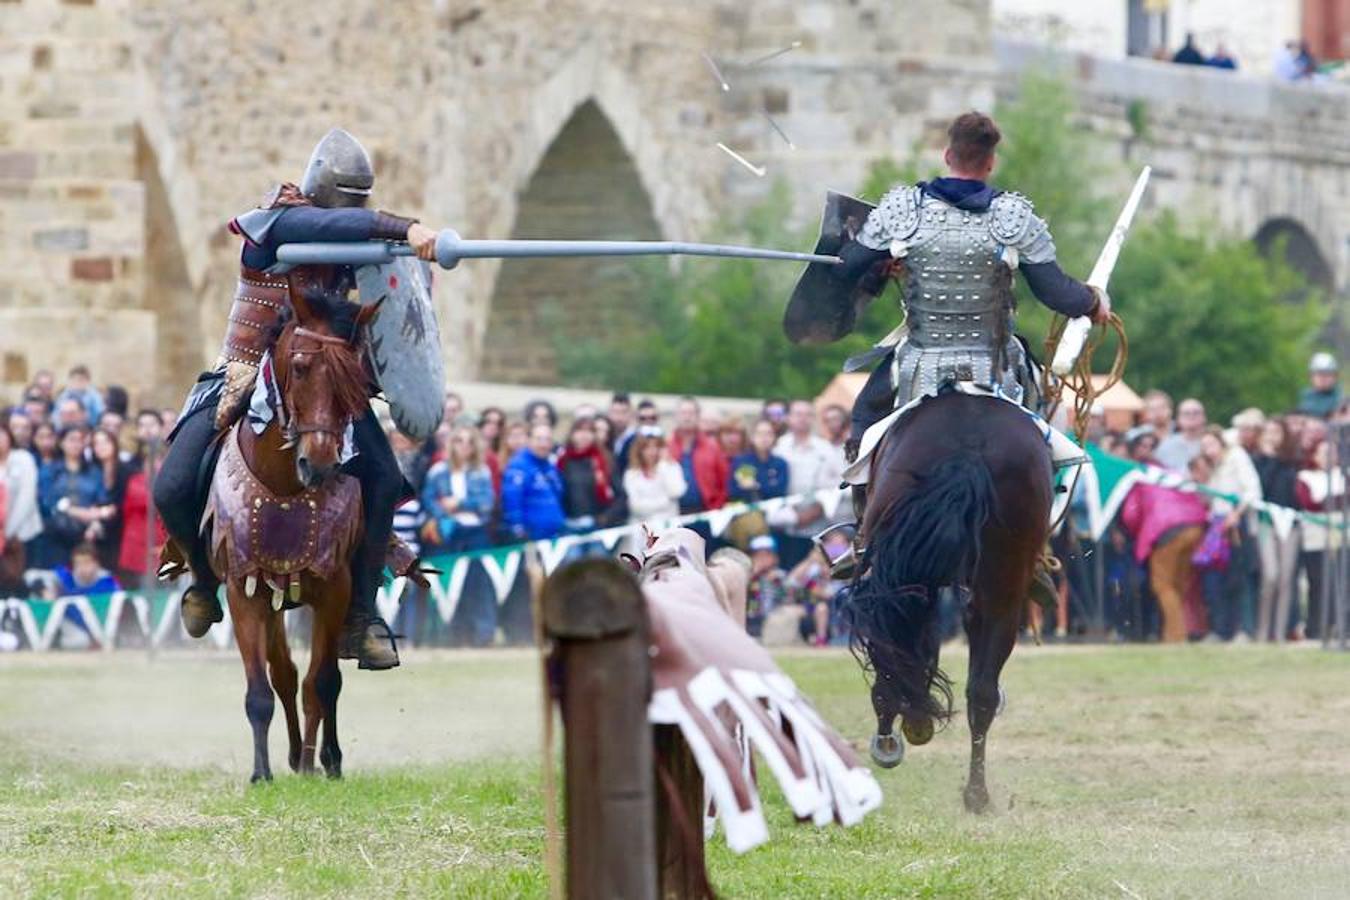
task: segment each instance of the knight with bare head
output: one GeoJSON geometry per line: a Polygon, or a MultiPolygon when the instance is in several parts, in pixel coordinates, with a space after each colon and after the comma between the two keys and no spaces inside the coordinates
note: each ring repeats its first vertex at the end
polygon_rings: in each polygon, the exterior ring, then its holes
{"type": "MultiPolygon", "coordinates": [[[[850,370],[875,362],[875,368],[855,402],[846,457],[854,463],[867,428],[914,399],[935,394],[946,383],[965,382],[985,387],[1036,411],[1040,402],[1038,382],[1026,344],[1015,332],[1016,319],[1011,287],[1014,272],[1020,272],[1036,298],[1059,314],[1105,321],[1111,314],[1107,293],[1070,277],[1058,266],[1053,237],[1027,197],[991,186],[1001,134],[994,120],[975,110],[957,117],[948,128],[944,158],[947,174],[932,181],[897,185],[887,192],[874,209],[845,197],[858,209],[826,212],[825,223],[839,223],[841,265],[824,268],[813,282],[805,275],[794,295],[786,323],[794,340],[835,340],[853,327],[857,311],[893,278],[900,286],[904,322],[863,358],[850,361],[850,370]]],[[[867,488],[859,486],[853,489],[860,522],[867,488]]]]}

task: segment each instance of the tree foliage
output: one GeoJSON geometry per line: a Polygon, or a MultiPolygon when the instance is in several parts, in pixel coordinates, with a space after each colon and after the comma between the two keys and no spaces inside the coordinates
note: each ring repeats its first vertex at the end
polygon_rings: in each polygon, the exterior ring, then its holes
{"type": "MultiPolygon", "coordinates": [[[[1166,214],[1150,220],[1141,210],[1109,288],[1131,340],[1126,380],[1140,390],[1155,387],[1204,399],[1217,419],[1249,404],[1280,410],[1291,404],[1314,336],[1326,316],[1323,302],[1283,260],[1262,258],[1250,240],[1204,233],[1166,214]]],[[[781,317],[799,267],[743,260],[686,260],[677,270],[661,259],[646,265],[635,317],[641,329],[582,341],[560,340],[557,348],[563,378],[573,384],[644,390],[750,396],[811,396],[825,385],[848,356],[866,349],[899,321],[894,288],[873,303],[851,337],[827,347],[793,347],[782,334],[781,317]]],[[[1124,198],[1115,188],[1130,183],[1130,173],[1106,157],[1087,131],[1073,127],[1074,103],[1070,85],[1046,73],[1025,75],[1016,99],[996,111],[1004,137],[993,183],[1029,195],[1054,232],[1060,264],[1073,276],[1085,278],[1124,198]]],[[[715,238],[773,247],[809,248],[814,232],[786,227],[791,203],[785,186],[779,183],[768,198],[715,238]]],[[[893,185],[936,175],[914,147],[905,161],[875,160],[857,193],[873,203],[893,185]]],[[[1050,315],[1018,279],[1019,329],[1037,348],[1048,328],[1050,315]]],[[[1104,347],[1098,369],[1105,371],[1111,347],[1104,347]]]]}

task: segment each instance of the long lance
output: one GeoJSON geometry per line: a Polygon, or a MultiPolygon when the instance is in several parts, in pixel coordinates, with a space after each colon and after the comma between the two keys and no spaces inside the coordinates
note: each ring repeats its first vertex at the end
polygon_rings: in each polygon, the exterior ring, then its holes
{"type": "MultiPolygon", "coordinates": [[[[437,263],[445,269],[453,269],[463,259],[486,258],[509,258],[682,255],[710,257],[763,259],[839,264],[842,260],[834,256],[741,246],[666,241],[510,240],[481,240],[463,239],[453,229],[444,229],[438,233],[435,246],[437,263]]],[[[390,263],[397,257],[415,255],[407,243],[384,241],[327,243],[299,243],[280,245],[276,254],[278,262],[286,266],[313,264],[369,265],[390,263]]]]}
{"type": "MultiPolygon", "coordinates": [[[[1086,283],[1090,286],[1105,290],[1151,174],[1151,166],[1145,166],[1138,177],[1113,229],[1103,247],[1086,283]]],[[[1089,317],[1077,317],[1067,323],[1062,334],[1051,368],[1055,375],[1064,377],[1073,369],[1082,351],[1093,324],[1089,317]]]]}

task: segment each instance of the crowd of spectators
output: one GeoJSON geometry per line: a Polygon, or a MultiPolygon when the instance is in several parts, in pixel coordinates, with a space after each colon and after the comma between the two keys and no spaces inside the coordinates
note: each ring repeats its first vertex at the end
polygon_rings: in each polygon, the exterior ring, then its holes
{"type": "Polygon", "coordinates": [[[1164,391],[1147,392],[1141,422],[1124,433],[1107,431],[1100,416],[1091,421],[1087,437],[1107,452],[1175,473],[1209,490],[1199,493],[1151,483],[1138,483],[1129,492],[1099,551],[1088,532],[1086,498],[1081,490],[1074,500],[1068,526],[1059,536],[1057,550],[1067,563],[1055,629],[1060,633],[1088,628],[1091,610],[1101,610],[1108,625],[1120,638],[1223,641],[1279,641],[1322,637],[1324,557],[1333,529],[1307,518],[1261,516],[1256,508],[1262,501],[1312,513],[1345,508],[1346,485],[1342,470],[1332,464],[1336,446],[1329,438],[1331,426],[1350,426],[1350,409],[1341,394],[1337,361],[1323,352],[1311,360],[1308,385],[1292,410],[1273,415],[1254,408],[1237,413],[1227,429],[1209,422],[1204,404],[1195,397],[1176,403],[1164,391]]]}
{"type": "MultiPolygon", "coordinates": [[[[750,629],[772,643],[792,632],[821,645],[844,639],[827,559],[809,540],[828,525],[851,518],[851,506],[839,488],[850,415],[840,405],[819,409],[808,399],[765,401],[757,416],[724,415],[687,396],[677,403],[667,423],[654,402],[615,393],[605,409],[585,404],[562,414],[547,400],[532,401],[516,417],[497,407],[471,411],[450,391],[443,423],[434,438],[421,445],[389,428],[390,442],[413,494],[398,510],[394,530],[425,557],[453,554],[719,509],[726,504],[795,496],[793,504],[740,514],[712,539],[750,552],[754,566],[749,612],[750,629]]],[[[1081,495],[1057,548],[1067,564],[1060,615],[1047,631],[1084,630],[1089,608],[1108,609],[1108,623],[1122,638],[1273,639],[1318,635],[1321,564],[1327,529],[1310,523],[1279,529],[1257,518],[1251,507],[1261,499],[1305,510],[1327,509],[1345,493],[1344,480],[1328,472],[1327,420],[1345,415],[1335,360],[1319,353],[1297,410],[1278,416],[1246,409],[1224,430],[1209,424],[1202,401],[1188,397],[1175,406],[1163,392],[1149,392],[1141,422],[1125,433],[1109,432],[1095,415],[1088,436],[1108,452],[1182,473],[1212,489],[1239,497],[1236,503],[1145,484],[1132,491],[1101,548],[1105,577],[1095,579],[1081,495]],[[1296,590],[1301,572],[1310,589],[1296,590]]],[[[114,385],[99,391],[84,367],[74,367],[61,387],[51,372],[39,372],[17,402],[0,413],[0,597],[147,586],[163,539],[149,502],[150,486],[175,418],[174,410],[142,408],[130,417],[127,393],[114,385]]],[[[499,608],[487,573],[475,566],[463,587],[461,639],[476,645],[494,641],[499,608]]],[[[841,531],[835,556],[849,539],[841,531]]]]}

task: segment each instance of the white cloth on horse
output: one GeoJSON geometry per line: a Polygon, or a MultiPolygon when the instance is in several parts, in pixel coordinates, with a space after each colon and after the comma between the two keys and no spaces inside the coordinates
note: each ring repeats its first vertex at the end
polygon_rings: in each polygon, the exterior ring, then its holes
{"type": "MultiPolygon", "coordinates": [[[[1036,413],[1024,407],[997,387],[991,388],[970,382],[953,382],[951,387],[960,393],[1010,403],[1028,416],[1040,431],[1050,452],[1053,465],[1057,469],[1073,467],[1090,461],[1082,448],[1036,413]]],[[[869,427],[861,440],[858,459],[843,472],[844,482],[849,485],[864,485],[868,483],[871,471],[871,456],[896,420],[932,396],[924,395],[911,401],[869,427]]]]}
{"type": "MultiPolygon", "coordinates": [[[[279,420],[282,428],[286,428],[286,413],[279,388],[277,384],[270,351],[263,355],[256,378],[247,413],[248,420],[255,434],[261,434],[275,420],[279,420]]],[[[344,430],[339,459],[339,464],[344,464],[357,455],[353,434],[353,423],[348,422],[344,430]]]]}

